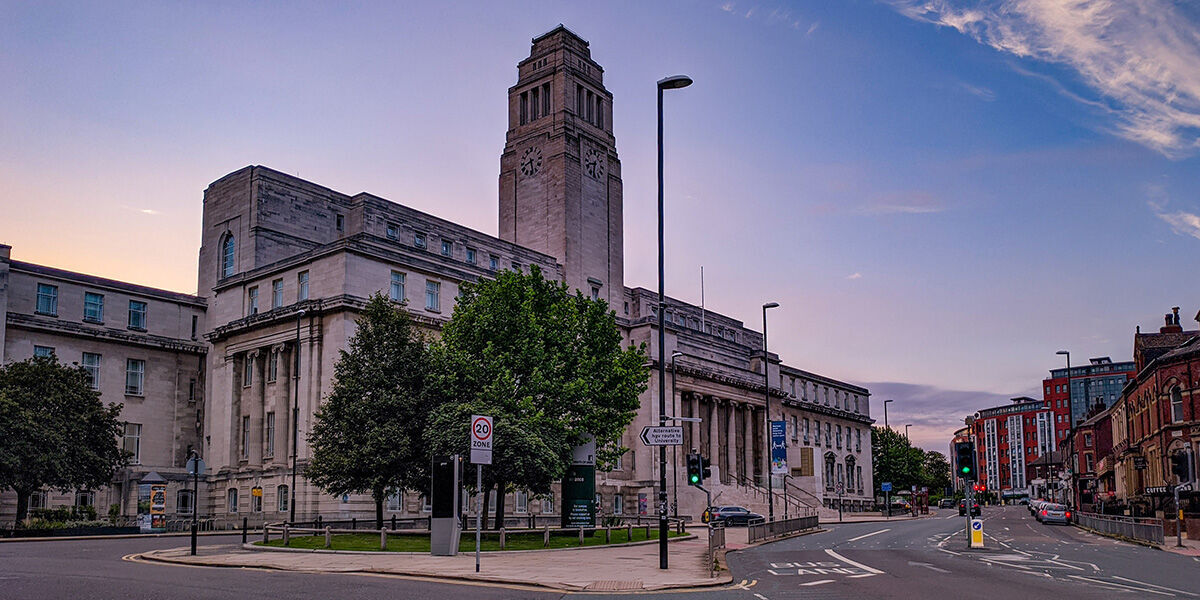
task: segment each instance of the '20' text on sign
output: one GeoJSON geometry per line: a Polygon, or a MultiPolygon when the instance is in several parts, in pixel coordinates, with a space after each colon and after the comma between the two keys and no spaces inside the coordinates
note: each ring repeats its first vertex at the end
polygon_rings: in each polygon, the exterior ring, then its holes
{"type": "Polygon", "coordinates": [[[469,438],[470,444],[470,462],[474,464],[492,464],[493,418],[488,416],[473,415],[471,419],[469,438]]]}

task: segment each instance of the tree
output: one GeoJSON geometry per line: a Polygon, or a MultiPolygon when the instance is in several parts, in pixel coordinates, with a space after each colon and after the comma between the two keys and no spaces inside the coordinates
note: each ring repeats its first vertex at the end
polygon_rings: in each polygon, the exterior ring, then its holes
{"type": "Polygon", "coordinates": [[[590,437],[595,438],[599,468],[613,463],[623,450],[620,437],[637,412],[640,394],[648,387],[648,372],[642,347],[622,348],[622,337],[607,303],[571,293],[564,283],[545,280],[536,265],[528,274],[505,270],[495,279],[463,284],[452,318],[443,329],[441,341],[433,345],[429,388],[434,408],[427,439],[435,453],[467,453],[469,415],[480,414],[494,417],[493,464],[485,469],[484,492],[497,489],[496,527],[504,522],[504,493],[521,488],[535,495],[550,493],[552,484],[564,475],[573,448],[590,437]]]}
{"type": "Polygon", "coordinates": [[[423,340],[417,338],[408,311],[381,294],[375,294],[369,300],[357,324],[357,330],[335,366],[335,379],[331,392],[317,412],[309,439],[312,456],[305,475],[321,489],[335,496],[350,493],[370,493],[375,503],[377,529],[383,526],[383,504],[390,492],[403,489],[427,490],[431,458],[423,439],[430,409],[423,394],[427,364],[423,340]]]}
{"type": "Polygon", "coordinates": [[[89,373],[81,367],[63,365],[53,357],[36,357],[0,367],[0,489],[11,488],[17,493],[17,523],[26,518],[30,494],[47,487],[65,492],[72,489],[93,489],[108,484],[117,470],[127,464],[128,454],[120,448],[118,441],[123,432],[123,423],[118,419],[122,407],[114,403],[106,405],[101,401],[99,392],[91,389],[89,373]]]}
{"type": "Polygon", "coordinates": [[[939,494],[943,493],[952,486],[952,482],[950,465],[946,456],[939,452],[935,451],[926,451],[923,466],[925,480],[924,484],[931,490],[939,494]]]}

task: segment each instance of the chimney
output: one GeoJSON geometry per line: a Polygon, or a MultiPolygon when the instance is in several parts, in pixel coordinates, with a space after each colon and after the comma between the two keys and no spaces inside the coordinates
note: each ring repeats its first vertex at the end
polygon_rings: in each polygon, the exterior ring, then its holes
{"type": "Polygon", "coordinates": [[[1180,326],[1181,324],[1179,315],[1180,307],[1176,306],[1177,307],[1172,307],[1173,321],[1173,325],[1180,326]]]}
{"type": "Polygon", "coordinates": [[[1178,313],[1178,307],[1174,307],[1172,313],[1166,313],[1164,316],[1164,326],[1160,328],[1160,333],[1178,333],[1182,332],[1182,328],[1179,324],[1178,313]]]}

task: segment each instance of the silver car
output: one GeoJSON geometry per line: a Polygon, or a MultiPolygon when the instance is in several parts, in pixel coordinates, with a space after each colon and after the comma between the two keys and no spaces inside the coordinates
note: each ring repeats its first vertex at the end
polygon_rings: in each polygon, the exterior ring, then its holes
{"type": "Polygon", "coordinates": [[[1071,512],[1064,504],[1044,503],[1041,507],[1038,514],[1038,519],[1044,524],[1057,523],[1069,525],[1071,521],[1071,512]]]}

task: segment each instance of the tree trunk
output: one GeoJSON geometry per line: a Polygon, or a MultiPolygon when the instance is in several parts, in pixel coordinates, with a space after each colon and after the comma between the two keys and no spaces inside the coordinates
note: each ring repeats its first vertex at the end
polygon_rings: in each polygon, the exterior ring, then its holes
{"type": "Polygon", "coordinates": [[[27,490],[21,490],[16,490],[17,498],[17,502],[15,522],[18,527],[26,519],[28,508],[28,503],[30,498],[31,492],[27,490]]]}
{"type": "Polygon", "coordinates": [[[483,497],[481,506],[479,508],[481,517],[480,520],[483,528],[486,528],[488,519],[487,517],[488,509],[490,505],[490,494],[493,484],[488,483],[483,486],[482,493],[483,497]]]}
{"type": "Polygon", "coordinates": [[[495,529],[500,529],[504,525],[505,507],[505,492],[506,486],[504,482],[497,482],[496,486],[497,490],[497,502],[495,524],[495,529]]]}
{"type": "Polygon", "coordinates": [[[383,507],[386,491],[376,490],[373,494],[375,502],[375,521],[376,525],[375,529],[380,530],[383,528],[383,507]]]}

